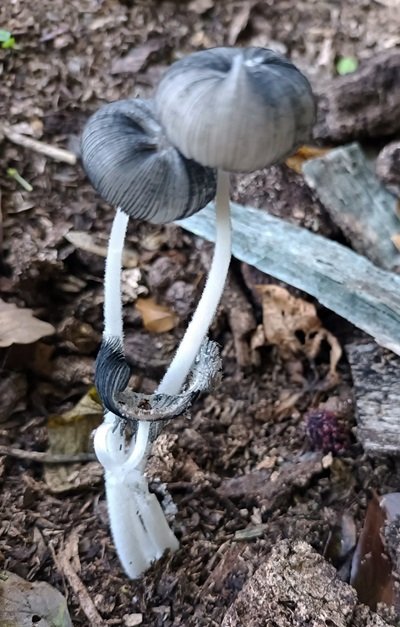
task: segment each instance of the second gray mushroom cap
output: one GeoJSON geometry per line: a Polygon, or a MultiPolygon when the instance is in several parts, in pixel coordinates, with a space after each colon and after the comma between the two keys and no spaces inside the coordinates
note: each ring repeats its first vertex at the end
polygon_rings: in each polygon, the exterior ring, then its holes
{"type": "Polygon", "coordinates": [[[174,63],[162,78],[155,95],[158,117],[169,139],[187,158],[196,160],[203,165],[231,171],[250,171],[265,167],[281,160],[310,138],[315,112],[315,106],[311,88],[306,78],[290,61],[270,49],[253,47],[241,49],[222,47],[194,53],[174,63]]]}
{"type": "Polygon", "coordinates": [[[214,171],[184,157],[168,140],[163,129],[155,117],[152,100],[131,99],[118,101],[104,106],[89,118],[82,135],[81,144],[82,160],[84,168],[93,186],[103,198],[116,208],[119,207],[131,217],[159,224],[171,222],[177,219],[189,216],[201,209],[215,196],[216,186],[216,176],[214,171]]]}

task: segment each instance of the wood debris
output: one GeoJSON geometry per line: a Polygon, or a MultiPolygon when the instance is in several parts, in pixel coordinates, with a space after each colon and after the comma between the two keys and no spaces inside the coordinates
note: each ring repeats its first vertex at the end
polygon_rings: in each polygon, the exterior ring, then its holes
{"type": "MultiPolygon", "coordinates": [[[[317,298],[319,302],[372,336],[376,342],[400,355],[400,277],[393,273],[379,269],[364,257],[337,243],[281,220],[251,207],[244,207],[232,202],[233,255],[264,272],[317,298]]],[[[179,222],[180,226],[209,240],[214,241],[215,209],[211,203],[199,213],[179,222]]]]}
{"type": "Polygon", "coordinates": [[[357,426],[357,436],[366,451],[371,454],[400,454],[400,401],[399,378],[400,358],[371,342],[369,343],[354,343],[346,346],[345,349],[350,363],[355,395],[357,426]]]}
{"type": "Polygon", "coordinates": [[[339,579],[334,568],[329,564],[305,542],[290,543],[285,540],[276,545],[267,561],[263,563],[249,579],[226,614],[222,622],[222,627],[238,627],[242,625],[249,627],[257,627],[263,625],[275,624],[281,627],[300,627],[306,624],[322,626],[331,624],[340,627],[388,627],[387,623],[374,614],[361,612],[364,622],[359,621],[356,592],[352,587],[339,579]]]}
{"type": "Polygon", "coordinates": [[[393,135],[400,130],[400,49],[396,47],[373,55],[361,65],[355,72],[335,78],[319,95],[317,124],[314,130],[314,138],[334,142],[345,142],[354,138],[373,138],[393,135]]]}
{"type": "Polygon", "coordinates": [[[379,181],[368,164],[358,143],[338,148],[321,157],[306,162],[303,166],[305,180],[315,192],[333,220],[340,228],[355,250],[379,266],[388,270],[400,269],[400,254],[393,244],[391,238],[400,231],[400,221],[396,213],[396,199],[379,181]]]}

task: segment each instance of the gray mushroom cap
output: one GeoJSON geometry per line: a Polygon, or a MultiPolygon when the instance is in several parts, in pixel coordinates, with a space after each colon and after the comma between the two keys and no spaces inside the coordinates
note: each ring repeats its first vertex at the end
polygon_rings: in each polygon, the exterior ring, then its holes
{"type": "Polygon", "coordinates": [[[81,142],[82,161],[85,170],[93,186],[104,199],[115,207],[119,207],[133,218],[144,220],[157,224],[167,223],[183,217],[189,216],[201,209],[216,195],[216,176],[215,171],[186,158],[167,140],[165,133],[154,115],[154,106],[152,100],[130,99],[115,102],[104,106],[90,117],[83,131],[81,142]]]}
{"type": "Polygon", "coordinates": [[[174,63],[165,74],[156,91],[155,98],[157,113],[169,139],[187,158],[194,159],[205,166],[221,168],[230,171],[250,171],[270,165],[281,160],[310,138],[315,115],[315,106],[311,88],[306,78],[289,60],[269,49],[253,47],[241,49],[222,47],[194,53],[174,63]]]}

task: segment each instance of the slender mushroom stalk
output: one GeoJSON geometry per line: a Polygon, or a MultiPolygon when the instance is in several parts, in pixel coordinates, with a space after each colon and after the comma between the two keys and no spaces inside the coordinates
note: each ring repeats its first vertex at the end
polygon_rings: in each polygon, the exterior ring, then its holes
{"type": "Polygon", "coordinates": [[[231,255],[229,207],[229,171],[251,171],[278,162],[309,137],[314,117],[314,104],[311,89],[306,79],[289,61],[269,50],[260,48],[217,48],[196,53],[172,65],[163,78],[156,92],[154,101],[123,101],[104,107],[91,118],[83,134],[82,151],[84,166],[94,186],[107,201],[118,207],[111,235],[105,274],[105,327],[103,340],[96,365],[96,384],[107,413],[103,424],[95,433],[95,450],[106,471],[106,490],[112,531],[118,554],[129,577],[137,577],[168,548],[175,549],[178,544],[154,495],[150,494],[143,473],[151,442],[159,433],[161,421],[184,412],[198,392],[211,387],[219,364],[215,345],[205,339],[223,291],[231,255]],[[171,364],[154,395],[145,396],[127,390],[131,370],[124,357],[120,278],[122,253],[128,217],[163,223],[188,216],[202,208],[215,194],[215,167],[217,172],[216,217],[216,244],[210,272],[198,306],[171,364]],[[128,442],[125,438],[125,432],[115,425],[121,419],[137,424],[136,435],[128,442]]]}

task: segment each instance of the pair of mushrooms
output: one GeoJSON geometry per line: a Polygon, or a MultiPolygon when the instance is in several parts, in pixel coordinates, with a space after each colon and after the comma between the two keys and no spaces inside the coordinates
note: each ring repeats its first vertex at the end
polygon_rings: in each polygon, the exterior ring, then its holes
{"type": "Polygon", "coordinates": [[[206,338],[223,290],[231,255],[231,240],[229,210],[229,172],[248,172],[268,166],[283,159],[310,137],[315,111],[313,96],[308,81],[290,61],[270,50],[262,48],[227,48],[223,47],[194,53],[174,63],[163,77],[152,100],[131,99],[105,105],[89,119],[82,136],[82,160],[89,179],[102,197],[117,209],[111,233],[106,264],[105,281],[104,335],[96,366],[96,386],[107,411],[104,422],[95,433],[95,451],[105,468],[106,488],[111,527],[117,551],[126,572],[132,578],[137,577],[168,548],[176,550],[178,543],[169,527],[156,497],[149,493],[143,471],[151,442],[161,430],[160,421],[184,412],[198,392],[211,387],[220,367],[217,346],[206,338]],[[189,216],[202,208],[216,196],[216,244],[211,268],[202,297],[174,358],[155,394],[146,396],[127,390],[131,372],[124,356],[120,276],[123,245],[129,217],[159,224],[167,223],[189,216]],[[116,428],[116,420],[133,421],[137,430],[129,443],[123,430],[116,428]]]}

